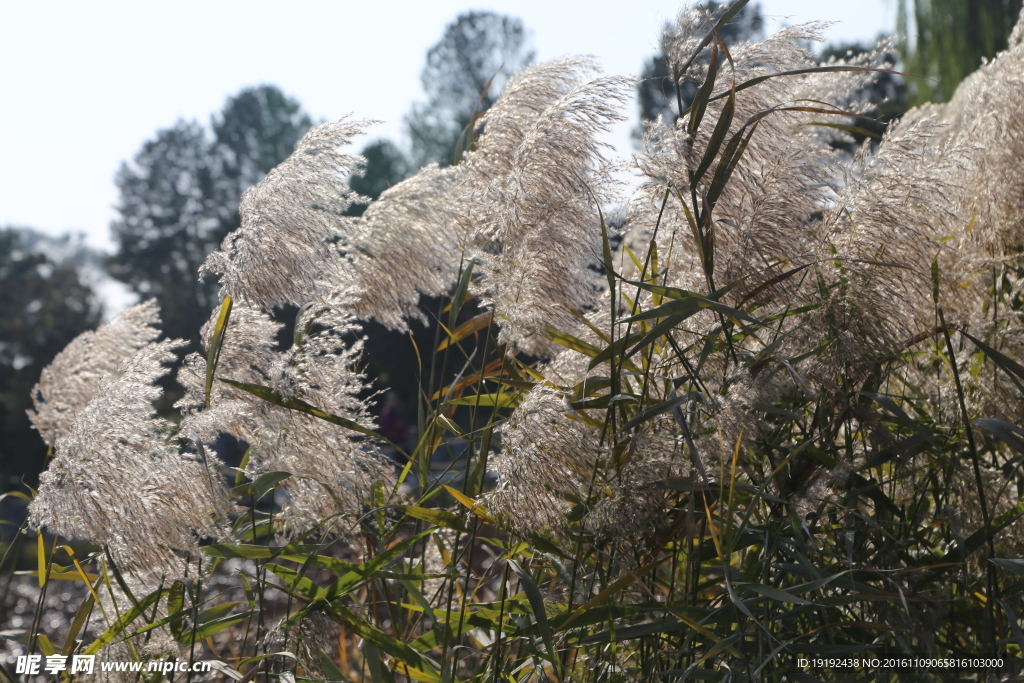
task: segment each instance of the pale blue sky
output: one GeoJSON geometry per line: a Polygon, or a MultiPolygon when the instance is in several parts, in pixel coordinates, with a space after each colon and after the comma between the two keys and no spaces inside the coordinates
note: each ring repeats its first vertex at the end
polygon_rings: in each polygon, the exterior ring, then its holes
{"type": "MultiPolygon", "coordinates": [[[[418,78],[426,50],[440,38],[446,24],[463,10],[488,9],[519,16],[531,31],[539,60],[570,54],[594,54],[607,73],[638,73],[656,45],[661,24],[675,15],[682,4],[674,0],[617,1],[501,0],[468,3],[464,0],[368,2],[194,2],[20,2],[0,0],[0,88],[6,104],[0,111],[0,225],[24,225],[55,233],[71,230],[85,232],[89,244],[110,250],[108,229],[118,197],[112,179],[122,161],[129,159],[154,132],[184,117],[207,123],[228,96],[247,86],[271,82],[298,100],[315,119],[336,119],[346,114],[384,120],[370,135],[401,139],[403,116],[413,100],[423,98],[418,78]]],[[[770,26],[818,19],[839,21],[826,34],[830,41],[869,41],[894,27],[895,0],[827,2],[804,0],[761,0],[770,26]]],[[[617,131],[613,140],[626,152],[632,120],[617,131]]],[[[634,103],[628,113],[636,119],[634,103]]]]}

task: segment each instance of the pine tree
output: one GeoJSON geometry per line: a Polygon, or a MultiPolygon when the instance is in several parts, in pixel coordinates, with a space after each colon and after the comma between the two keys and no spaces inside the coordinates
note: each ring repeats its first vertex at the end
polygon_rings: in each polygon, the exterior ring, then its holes
{"type": "Polygon", "coordinates": [[[460,137],[474,116],[487,110],[498,98],[506,81],[534,60],[534,52],[529,48],[528,33],[520,19],[487,11],[475,11],[462,14],[448,26],[442,39],[430,49],[420,78],[429,101],[415,105],[405,120],[412,144],[412,160],[418,167],[436,161],[444,165],[452,163],[460,137]]]}
{"type": "Polygon", "coordinates": [[[199,123],[180,121],[172,127],[159,131],[154,139],[146,142],[131,164],[123,164],[116,181],[121,193],[118,219],[111,227],[119,251],[109,262],[109,270],[143,298],[155,297],[160,303],[167,336],[196,340],[196,321],[204,320],[217,302],[217,283],[197,281],[197,272],[206,255],[218,247],[226,234],[239,226],[238,205],[240,195],[286,157],[312,123],[299,104],[271,85],[243,90],[227,102],[219,117],[214,118],[212,138],[199,123]]]}

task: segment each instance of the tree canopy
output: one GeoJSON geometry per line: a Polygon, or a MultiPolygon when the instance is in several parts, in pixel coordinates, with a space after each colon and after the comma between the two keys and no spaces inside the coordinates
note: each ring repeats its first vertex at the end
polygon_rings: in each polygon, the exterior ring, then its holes
{"type": "Polygon", "coordinates": [[[225,236],[239,225],[238,204],[241,193],[287,157],[312,122],[297,103],[272,86],[251,87],[228,99],[223,111],[212,121],[212,138],[198,122],[180,122],[157,133],[155,138],[146,142],[131,164],[124,164],[115,179],[121,195],[118,209],[120,216],[110,227],[119,250],[109,263],[110,272],[144,298],[155,297],[160,304],[167,336],[196,340],[195,320],[204,320],[217,302],[217,283],[198,281],[196,273],[207,254],[219,246],[225,236]]]}
{"type": "Polygon", "coordinates": [[[411,144],[413,164],[420,166],[436,161],[444,165],[451,163],[461,134],[475,115],[487,110],[496,100],[508,79],[532,62],[535,54],[529,45],[528,32],[520,19],[487,11],[472,11],[460,15],[449,25],[440,41],[429,50],[421,78],[428,102],[415,104],[405,120],[411,144]]]}
{"type": "Polygon", "coordinates": [[[101,307],[93,290],[75,264],[77,252],[85,249],[79,244],[60,244],[67,256],[46,253],[45,240],[31,230],[20,228],[0,228],[0,290],[5,293],[0,299],[0,492],[19,483],[23,477],[31,486],[44,465],[46,446],[31,426],[25,411],[31,406],[30,393],[42,370],[74,337],[100,323],[101,307]]]}

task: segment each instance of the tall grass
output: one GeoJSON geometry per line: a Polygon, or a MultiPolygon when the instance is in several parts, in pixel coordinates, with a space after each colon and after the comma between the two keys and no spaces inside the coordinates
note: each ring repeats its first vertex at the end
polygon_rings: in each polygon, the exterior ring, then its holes
{"type": "MultiPolygon", "coordinates": [[[[970,79],[949,105],[917,111],[849,159],[832,150],[865,113],[858,96],[885,52],[819,66],[799,45],[819,27],[793,27],[757,44],[725,45],[717,30],[744,6],[741,0],[717,17],[690,10],[663,37],[674,79],[702,84],[674,127],[652,122],[635,165],[643,180],[618,228],[604,217],[617,191],[596,136],[616,119],[627,80],[597,77],[586,60],[562,60],[532,68],[508,85],[458,167],[427,170],[385,193],[361,220],[345,218],[341,174],[359,161],[336,152],[361,126],[346,121],[314,128],[290,159],[243,199],[243,226],[207,264],[224,278],[223,304],[202,330],[206,354],[190,356],[177,377],[186,390],[181,425],[163,424],[147,406],[173,341],[120,349],[118,370],[75,395],[55,391],[66,380],[53,372],[39,392],[38,415],[76,414],[69,427],[50,427],[56,456],[31,507],[34,526],[99,544],[89,556],[37,531],[35,576],[42,592],[57,581],[79,581],[82,605],[59,639],[41,623],[43,597],[29,627],[7,633],[21,651],[97,654],[110,660],[213,659],[224,680],[474,681],[849,680],[951,679],[964,673],[924,665],[843,667],[812,660],[986,656],[1002,663],[967,675],[992,678],[1019,672],[1024,656],[1021,541],[1024,371],[1020,359],[1020,127],[1020,41],[970,79]],[[358,319],[372,317],[402,329],[421,295],[444,294],[434,348],[418,348],[423,390],[415,447],[386,443],[360,394],[358,319]],[[243,437],[251,446],[229,489],[207,446],[221,430],[243,437]],[[301,304],[293,346],[276,348],[277,326],[262,307],[301,304]],[[453,437],[467,444],[457,477],[438,482],[434,453],[453,437]],[[67,395],[60,411],[46,412],[46,400],[67,395]],[[484,312],[467,319],[466,304],[476,297],[484,312]],[[401,455],[397,469],[382,454],[388,445],[401,455]]],[[[101,361],[79,345],[54,367],[89,367],[101,361]]],[[[132,339],[145,337],[152,317],[136,309],[132,339]]]]}

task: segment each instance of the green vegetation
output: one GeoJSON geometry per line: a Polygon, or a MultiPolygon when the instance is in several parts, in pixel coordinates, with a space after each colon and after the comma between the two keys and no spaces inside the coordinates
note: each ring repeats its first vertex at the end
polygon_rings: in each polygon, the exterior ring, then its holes
{"type": "Polygon", "coordinates": [[[901,0],[898,31],[905,35],[909,33],[909,24],[913,22],[914,41],[905,40],[902,48],[906,71],[924,77],[913,82],[914,104],[948,101],[961,81],[976,70],[982,63],[1008,47],[1008,39],[1021,10],[1021,0],[914,0],[908,12],[906,0],[901,0]]]}

